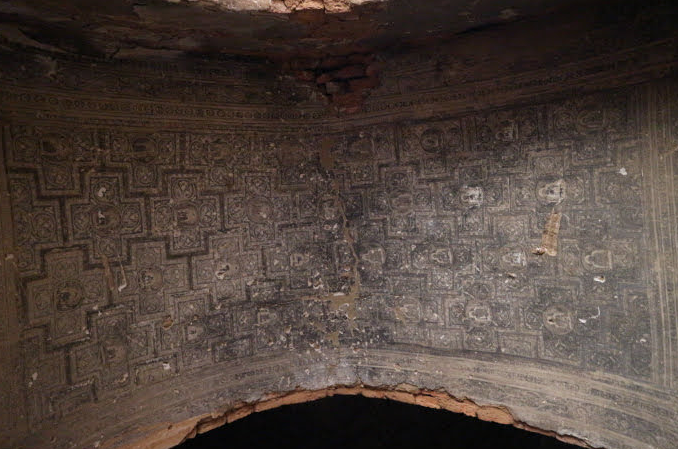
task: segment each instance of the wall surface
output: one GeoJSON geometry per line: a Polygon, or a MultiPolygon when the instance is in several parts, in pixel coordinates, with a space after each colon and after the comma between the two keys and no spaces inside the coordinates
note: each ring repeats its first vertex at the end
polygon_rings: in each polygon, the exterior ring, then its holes
{"type": "Polygon", "coordinates": [[[514,68],[496,60],[461,58],[463,41],[448,53],[397,56],[387,61],[382,82],[356,115],[336,115],[313,90],[252,63],[152,63],[112,62],[42,53],[3,52],[0,87],[2,138],[0,217],[2,287],[0,306],[1,380],[0,445],[25,448],[169,447],[204,423],[265,399],[271,405],[325,395],[331,388],[430,404],[452,396],[476,410],[503,409],[506,421],[567,436],[594,447],[639,449],[672,448],[678,440],[676,283],[678,279],[678,83],[673,79],[677,41],[668,38],[631,47],[581,51],[570,61],[547,60],[514,68]],[[275,396],[295,391],[296,399],[275,396]]]}

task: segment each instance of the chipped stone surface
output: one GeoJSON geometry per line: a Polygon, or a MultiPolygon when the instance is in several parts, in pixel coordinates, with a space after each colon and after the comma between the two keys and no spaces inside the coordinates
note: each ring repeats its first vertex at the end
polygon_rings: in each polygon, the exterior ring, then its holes
{"type": "MultiPolygon", "coordinates": [[[[405,53],[383,60],[381,83],[350,116],[330,106],[313,90],[257,61],[122,62],[46,52],[4,51],[0,54],[0,111],[2,130],[0,167],[1,373],[0,445],[4,447],[71,448],[168,447],[191,435],[266,408],[336,394],[363,394],[447,409],[542,432],[592,447],[666,449],[677,440],[675,319],[677,136],[676,40],[671,36],[625,49],[601,44],[555,66],[550,52],[526,67],[507,67],[504,52],[488,53],[480,60],[460,63],[463,53],[486,39],[465,37],[434,54],[405,53]],[[550,256],[532,254],[539,245],[555,249],[550,256]]],[[[326,62],[327,72],[338,78],[341,66],[326,62]]]]}
{"type": "Polygon", "coordinates": [[[558,435],[557,433],[538,429],[515,420],[505,408],[477,404],[467,399],[458,399],[442,391],[422,390],[412,385],[403,384],[390,388],[377,388],[361,386],[345,386],[309,391],[294,391],[282,394],[274,395],[254,404],[243,403],[220,415],[211,414],[203,417],[193,418],[184,422],[174,424],[149,436],[147,442],[137,442],[132,447],[143,447],[147,444],[156,444],[161,441],[164,447],[193,438],[198,434],[206,432],[223,425],[243,418],[251,414],[282,406],[303,403],[337,395],[359,395],[374,399],[387,399],[437,409],[442,409],[492,422],[508,425],[554,437],[564,442],[590,448],[591,446],[576,437],[558,435]]]}
{"type": "MultiPolygon", "coordinates": [[[[126,0],[58,1],[14,0],[0,4],[0,37],[2,42],[71,54],[81,54],[117,59],[136,58],[143,61],[149,58],[173,58],[180,55],[205,55],[209,57],[232,55],[286,58],[309,55],[315,58],[348,54],[358,51],[391,50],[400,46],[411,46],[440,39],[447,39],[461,33],[516,22],[523,19],[564,9],[570,14],[566,28],[575,41],[586,41],[580,33],[585,32],[589,20],[599,21],[607,28],[620,16],[636,8],[611,8],[608,1],[595,0],[583,11],[575,0],[550,0],[510,2],[506,0],[459,1],[431,0],[416,2],[397,0],[162,0],[131,2],[126,0]]],[[[671,21],[671,14],[661,10],[665,23],[660,20],[643,23],[648,14],[639,14],[635,27],[662,32],[671,21]]]]}

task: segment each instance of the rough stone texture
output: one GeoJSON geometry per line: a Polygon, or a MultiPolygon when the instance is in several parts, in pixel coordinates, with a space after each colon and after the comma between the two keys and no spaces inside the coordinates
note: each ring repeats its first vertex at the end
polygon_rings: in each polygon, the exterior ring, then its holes
{"type": "Polygon", "coordinates": [[[392,400],[426,407],[451,411],[491,422],[509,425],[553,437],[562,441],[588,448],[588,444],[576,438],[538,429],[515,420],[504,407],[480,406],[467,399],[460,400],[443,392],[435,391],[421,390],[411,385],[401,384],[394,388],[380,389],[365,387],[334,387],[320,390],[304,391],[295,391],[270,397],[252,404],[239,404],[231,410],[220,415],[211,414],[190,419],[152,433],[144,440],[133,443],[131,447],[140,448],[167,447],[194,437],[199,433],[203,433],[245,417],[251,414],[286,405],[303,403],[337,395],[362,395],[367,398],[392,400]]]}
{"type": "MultiPolygon", "coordinates": [[[[260,56],[276,59],[293,57],[302,54],[320,57],[407,47],[427,41],[431,43],[466,33],[474,33],[488,27],[499,27],[524,19],[530,27],[534,17],[546,16],[547,22],[565,16],[571,38],[582,46],[591,43],[582,35],[595,21],[605,27],[616,27],[620,17],[633,17],[636,23],[627,23],[620,31],[627,32],[629,26],[638,27],[647,36],[660,34],[675,21],[675,12],[669,1],[630,2],[603,0],[578,1],[574,0],[440,0],[415,1],[405,0],[374,1],[348,0],[149,0],[135,2],[120,0],[63,1],[59,0],[13,0],[0,3],[0,46],[7,42],[62,53],[124,59],[131,57],[172,57],[185,54],[199,54],[213,57],[237,55],[260,56]]],[[[545,40],[532,40],[531,45],[543,45],[545,40]]]]}
{"type": "Polygon", "coordinates": [[[449,409],[552,434],[586,446],[635,449],[672,448],[678,439],[676,334],[678,125],[675,34],[615,37],[619,26],[590,30],[586,46],[553,25],[539,29],[525,25],[502,39],[513,52],[495,48],[499,31],[464,36],[434,50],[383,56],[382,82],[352,115],[337,114],[314,89],[257,62],[115,61],[8,47],[0,56],[0,105],[3,156],[0,160],[1,317],[0,445],[6,448],[167,447],[194,433],[261,409],[330,394],[367,394],[449,409]]]}
{"type": "Polygon", "coordinates": [[[0,4],[0,37],[10,42],[61,52],[116,58],[148,54],[171,56],[184,53],[280,56],[301,51],[321,56],[328,54],[345,54],[358,48],[391,45],[396,41],[407,42],[436,35],[448,35],[483,25],[508,22],[570,2],[566,0],[519,1],[511,3],[502,0],[413,2],[402,0],[393,1],[329,0],[223,0],[176,1],[158,0],[131,2],[125,0],[57,1],[17,0],[0,4]]]}

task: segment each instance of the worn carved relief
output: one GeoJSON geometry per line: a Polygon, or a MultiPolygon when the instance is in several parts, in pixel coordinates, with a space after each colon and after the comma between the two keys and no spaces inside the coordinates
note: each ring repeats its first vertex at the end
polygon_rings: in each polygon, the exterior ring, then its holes
{"type": "MultiPolygon", "coordinates": [[[[321,103],[287,111],[273,100],[236,97],[197,83],[154,82],[160,70],[149,65],[143,78],[159,92],[142,96],[133,67],[78,69],[83,62],[59,60],[65,69],[47,80],[19,79],[11,65],[2,70],[3,225],[3,275],[8,286],[2,306],[18,319],[0,327],[14,364],[2,393],[16,412],[0,434],[8,444],[29,447],[124,447],[172,423],[263,400],[267,393],[325,389],[343,385],[398,389],[406,384],[507,409],[514,419],[594,447],[669,448],[676,440],[676,222],[676,137],[678,109],[676,80],[649,80],[637,86],[621,83],[603,91],[586,87],[573,94],[558,93],[546,99],[531,94],[527,81],[500,94],[520,89],[521,101],[488,102],[476,112],[458,106],[458,100],[484,94],[435,85],[449,97],[428,103],[405,78],[392,77],[402,86],[395,101],[387,79],[358,115],[341,120],[328,114],[321,103]],[[196,101],[185,106],[166,100],[184,95],[196,101]],[[98,83],[97,69],[108,95],[97,98],[98,83]]],[[[229,75],[253,89],[260,87],[236,66],[229,75]]],[[[224,74],[199,68],[191,74],[204,81],[224,74]]],[[[607,66],[598,76],[612,78],[607,66]]],[[[547,84],[540,71],[532,78],[547,84]]]]}

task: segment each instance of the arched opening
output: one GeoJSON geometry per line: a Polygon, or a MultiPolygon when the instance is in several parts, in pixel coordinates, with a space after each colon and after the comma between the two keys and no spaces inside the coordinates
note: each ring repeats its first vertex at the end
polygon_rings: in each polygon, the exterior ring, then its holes
{"type": "Polygon", "coordinates": [[[551,436],[528,431],[509,425],[485,421],[458,413],[410,404],[395,400],[370,398],[359,395],[337,395],[307,402],[282,406],[256,413],[196,436],[178,445],[176,449],[214,449],[228,447],[233,449],[250,447],[269,448],[284,446],[336,448],[427,447],[431,448],[474,447],[481,441],[483,446],[505,449],[573,449],[579,446],[560,441],[551,436]]]}
{"type": "Polygon", "coordinates": [[[405,384],[394,387],[373,387],[364,385],[336,386],[318,390],[297,390],[283,394],[271,394],[251,403],[234,404],[220,414],[204,415],[158,429],[145,440],[129,448],[162,449],[176,446],[182,449],[213,448],[228,442],[229,447],[239,447],[240,443],[262,447],[278,446],[282,440],[303,447],[317,445],[319,437],[325,447],[381,447],[376,444],[387,446],[386,441],[408,441],[418,435],[419,443],[432,447],[448,447],[450,442],[465,447],[482,437],[484,444],[500,444],[502,448],[546,448],[561,449],[579,447],[592,448],[582,439],[532,426],[514,417],[513,413],[505,407],[478,403],[466,398],[458,398],[442,390],[428,390],[405,384]]]}

